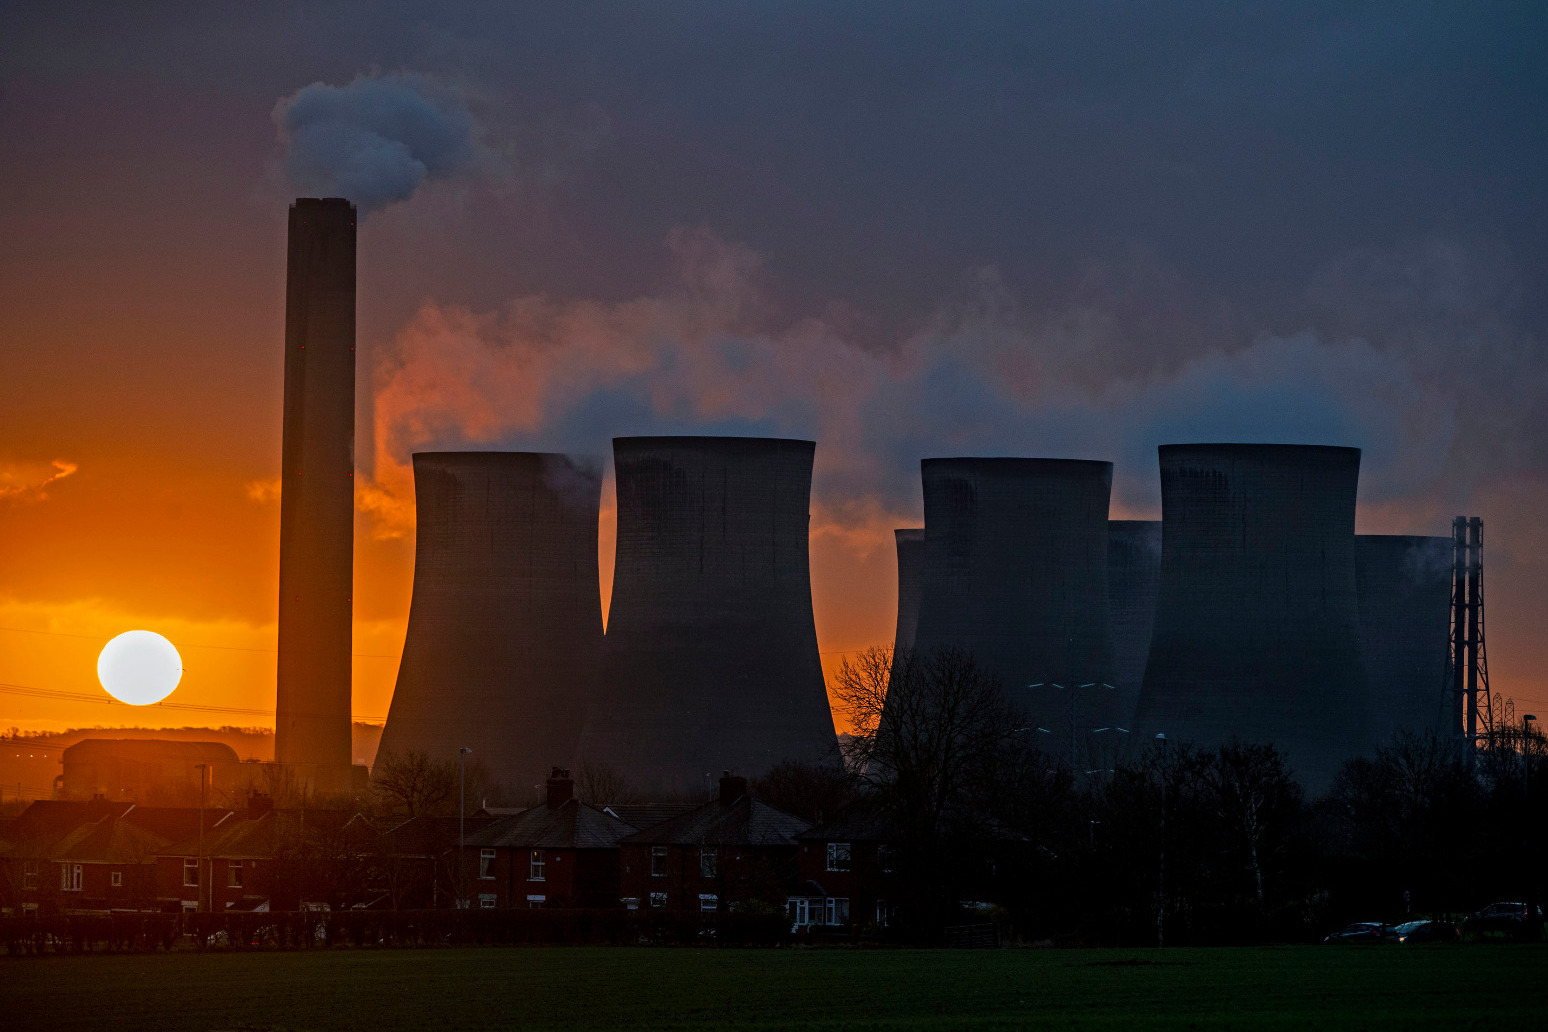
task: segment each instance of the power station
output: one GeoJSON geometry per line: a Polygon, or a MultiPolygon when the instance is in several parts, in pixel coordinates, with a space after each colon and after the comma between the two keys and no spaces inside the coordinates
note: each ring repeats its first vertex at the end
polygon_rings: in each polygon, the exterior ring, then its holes
{"type": "Polygon", "coordinates": [[[1366,752],[1374,743],[1371,704],[1362,656],[1354,552],[1354,522],[1360,451],[1353,448],[1265,444],[1164,445],[1159,449],[1163,516],[1162,556],[1154,632],[1135,721],[1143,735],[1161,734],[1209,748],[1235,740],[1274,743],[1286,752],[1298,776],[1313,790],[1325,788],[1343,761],[1366,752]]]}
{"type": "Polygon", "coordinates": [[[914,649],[924,656],[946,648],[968,651],[999,681],[1009,700],[1021,709],[1031,727],[1042,728],[1050,737],[1040,744],[1051,751],[1069,754],[1089,728],[1112,724],[1111,657],[1108,624],[1108,510],[1113,466],[1108,462],[1039,458],[934,458],[921,462],[925,523],[921,592],[914,649]]]}
{"type": "Polygon", "coordinates": [[[550,768],[569,763],[576,750],[602,649],[602,624],[597,549],[602,463],[598,458],[539,453],[443,452],[414,455],[417,527],[413,594],[401,665],[378,755],[383,757],[418,750],[441,762],[456,760],[462,748],[519,799],[539,791],[550,768]]]}
{"type": "Polygon", "coordinates": [[[660,794],[707,792],[723,769],[754,777],[782,761],[829,762],[836,758],[836,741],[818,653],[809,576],[809,504],[814,442],[797,440],[689,436],[617,438],[614,443],[618,515],[615,573],[599,682],[582,739],[579,763],[618,772],[638,791],[660,794]]]}
{"type": "Polygon", "coordinates": [[[290,207],[287,263],[275,757],[299,784],[324,794],[348,790],[351,777],[351,658],[353,561],[356,271],[356,210],[347,200],[302,198],[290,207]]]}
{"type": "Polygon", "coordinates": [[[1112,667],[1116,692],[1118,718],[1126,728],[1130,723],[1137,704],[1151,643],[1160,573],[1162,542],[1162,521],[1126,520],[1109,522],[1108,563],[1109,623],[1113,654],[1112,667]]]}
{"type": "Polygon", "coordinates": [[[894,532],[897,561],[897,613],[894,646],[894,654],[913,650],[918,620],[921,593],[924,550],[924,528],[898,528],[894,532]]]}

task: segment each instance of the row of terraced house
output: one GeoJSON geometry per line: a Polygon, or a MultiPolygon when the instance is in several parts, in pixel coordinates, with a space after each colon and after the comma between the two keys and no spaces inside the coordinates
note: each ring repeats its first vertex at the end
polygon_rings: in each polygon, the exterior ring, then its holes
{"type": "Polygon", "coordinates": [[[591,805],[576,799],[570,773],[555,768],[543,804],[520,810],[483,809],[465,818],[439,816],[387,821],[336,809],[276,808],[256,794],[245,809],[151,807],[102,799],[39,801],[0,826],[0,914],[22,914],[390,908],[653,908],[710,913],[757,905],[785,906],[794,929],[847,931],[889,923],[892,873],[884,824],[863,801],[818,828],[748,795],[746,779],[725,774],[715,798],[700,805],[591,805]]]}

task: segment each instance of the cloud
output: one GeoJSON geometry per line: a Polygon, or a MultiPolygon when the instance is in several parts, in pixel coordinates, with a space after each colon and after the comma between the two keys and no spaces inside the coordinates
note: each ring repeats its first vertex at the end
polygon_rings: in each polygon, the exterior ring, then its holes
{"type": "Polygon", "coordinates": [[[48,496],[47,486],[77,473],[78,464],[64,460],[54,460],[50,462],[0,462],[0,501],[11,502],[33,502],[45,500],[48,496]]]}
{"type": "Polygon", "coordinates": [[[347,197],[366,213],[408,198],[428,179],[446,177],[470,167],[475,153],[474,120],[461,97],[418,74],[360,76],[342,87],[316,82],[277,102],[272,115],[285,149],[284,169],[291,184],[300,194],[347,197]]]}
{"type": "Polygon", "coordinates": [[[261,505],[266,505],[279,501],[281,493],[281,482],[279,477],[248,482],[244,486],[244,494],[248,500],[261,505]]]}

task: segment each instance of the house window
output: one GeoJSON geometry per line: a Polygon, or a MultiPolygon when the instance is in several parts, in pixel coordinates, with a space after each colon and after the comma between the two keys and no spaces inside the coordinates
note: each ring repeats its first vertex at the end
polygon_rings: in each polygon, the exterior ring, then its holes
{"type": "Polygon", "coordinates": [[[787,900],[787,910],[793,927],[804,927],[810,924],[810,902],[807,898],[795,897],[787,900]]]}
{"type": "Polygon", "coordinates": [[[849,921],[849,900],[845,898],[830,898],[825,901],[826,918],[825,923],[829,925],[847,925],[849,921]]]}
{"type": "Polygon", "coordinates": [[[62,864],[61,869],[61,891],[81,891],[83,878],[83,865],[77,864],[62,864]]]}
{"type": "Polygon", "coordinates": [[[876,904],[876,924],[881,927],[886,927],[890,924],[891,910],[889,903],[885,900],[878,900],[876,904]]]}
{"type": "Polygon", "coordinates": [[[667,877],[667,855],[668,851],[666,846],[652,846],[651,850],[650,863],[650,873],[652,877],[667,877]]]}
{"type": "Polygon", "coordinates": [[[700,848],[699,853],[699,862],[701,878],[715,878],[718,874],[718,848],[700,848]]]}
{"type": "Polygon", "coordinates": [[[529,860],[529,881],[545,881],[546,863],[544,850],[531,850],[529,860]]]}
{"type": "Polygon", "coordinates": [[[705,894],[701,893],[698,897],[699,901],[699,910],[715,912],[718,908],[718,894],[705,894]]]}
{"type": "Polygon", "coordinates": [[[892,873],[895,869],[896,860],[894,847],[887,845],[878,845],[877,850],[877,857],[880,868],[883,873],[892,873]]]}
{"type": "Polygon", "coordinates": [[[23,888],[27,890],[37,890],[39,881],[39,862],[35,860],[28,860],[24,862],[23,888]]]}
{"type": "Polygon", "coordinates": [[[827,859],[826,870],[832,872],[845,872],[851,870],[851,847],[849,842],[829,842],[827,846],[827,859]]]}
{"type": "Polygon", "coordinates": [[[228,887],[239,888],[243,887],[244,881],[244,872],[242,860],[231,860],[227,862],[227,881],[228,887]]]}
{"type": "Polygon", "coordinates": [[[546,901],[546,895],[527,895],[526,899],[529,909],[542,909],[546,901]]]}
{"type": "Polygon", "coordinates": [[[664,892],[651,892],[649,895],[650,904],[651,908],[664,908],[667,903],[667,894],[664,892]]]}
{"type": "Polygon", "coordinates": [[[113,870],[110,874],[110,885],[113,887],[122,887],[123,881],[123,876],[121,870],[113,870]]]}
{"type": "Polygon", "coordinates": [[[637,897],[621,897],[621,902],[625,910],[638,910],[640,907],[640,899],[637,897]]]}
{"type": "Polygon", "coordinates": [[[183,886],[195,887],[199,885],[199,861],[195,858],[185,858],[183,865],[183,886]]]}
{"type": "Polygon", "coordinates": [[[480,850],[479,879],[491,880],[495,878],[495,868],[496,850],[492,848],[484,848],[480,850]]]}
{"type": "Polygon", "coordinates": [[[496,894],[479,894],[479,909],[492,909],[496,907],[496,894]]]}

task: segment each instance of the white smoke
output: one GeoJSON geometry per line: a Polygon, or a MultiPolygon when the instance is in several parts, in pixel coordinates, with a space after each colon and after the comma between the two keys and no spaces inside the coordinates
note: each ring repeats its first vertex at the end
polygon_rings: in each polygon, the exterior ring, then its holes
{"type": "Polygon", "coordinates": [[[316,82],[279,101],[272,114],[285,150],[284,171],[295,191],[304,195],[346,197],[365,213],[408,198],[428,179],[446,177],[470,166],[474,153],[474,120],[461,98],[424,77],[411,74],[361,76],[341,87],[316,82]]]}

